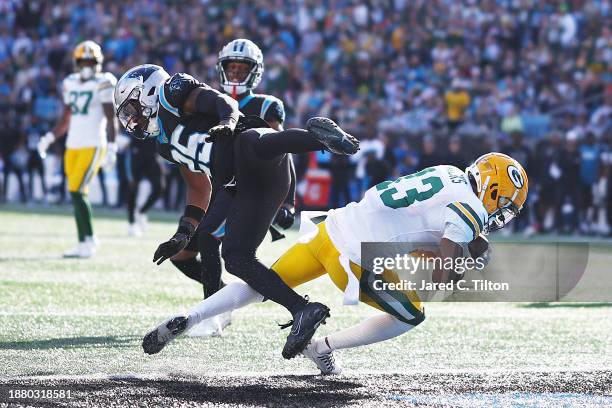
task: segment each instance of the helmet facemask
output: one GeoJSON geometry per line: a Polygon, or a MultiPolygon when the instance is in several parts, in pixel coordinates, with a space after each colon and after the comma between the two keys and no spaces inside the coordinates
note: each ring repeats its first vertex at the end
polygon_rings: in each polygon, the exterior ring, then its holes
{"type": "Polygon", "coordinates": [[[117,116],[123,127],[137,139],[144,139],[159,136],[159,128],[156,121],[152,120],[156,114],[153,108],[143,105],[140,100],[141,88],[134,88],[131,92],[128,97],[117,109],[117,116]]]}
{"type": "Polygon", "coordinates": [[[259,82],[261,77],[256,61],[246,58],[232,57],[220,60],[217,66],[219,72],[221,85],[226,93],[234,96],[243,94],[255,88],[259,82]],[[248,72],[245,77],[241,80],[233,78],[234,75],[228,70],[228,65],[233,62],[249,64],[248,72]]]}
{"type": "Polygon", "coordinates": [[[505,197],[500,197],[499,202],[499,208],[492,213],[488,218],[485,227],[485,235],[492,231],[494,231],[503,228],[507,224],[514,218],[519,214],[521,209],[516,206],[512,201],[505,197]]]}
{"type": "Polygon", "coordinates": [[[76,70],[79,72],[82,80],[88,80],[94,77],[94,75],[101,72],[101,65],[94,59],[79,59],[75,61],[76,70]]]}

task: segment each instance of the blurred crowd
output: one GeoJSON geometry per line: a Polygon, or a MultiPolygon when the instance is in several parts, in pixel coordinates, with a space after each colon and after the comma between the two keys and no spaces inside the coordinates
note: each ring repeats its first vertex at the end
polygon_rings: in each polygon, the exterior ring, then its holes
{"type": "MultiPolygon", "coordinates": [[[[221,46],[234,38],[249,38],[262,48],[265,59],[264,79],[258,89],[283,99],[288,114],[285,127],[300,126],[312,115],[330,116],[362,140],[362,152],[351,159],[319,154],[319,167],[328,170],[332,177],[329,206],[338,206],[359,198],[364,189],[380,181],[436,164],[452,164],[463,168],[482,153],[493,150],[509,153],[526,167],[530,178],[530,200],[514,228],[527,232],[608,234],[612,216],[611,188],[607,187],[612,165],[612,21],[610,0],[539,1],[535,0],[313,0],[295,1],[273,0],[238,1],[66,0],[61,2],[6,0],[0,2],[0,136],[4,192],[11,173],[17,176],[22,200],[32,200],[31,180],[39,173],[62,195],[61,168],[55,165],[56,178],[44,173],[45,167],[34,149],[39,136],[49,129],[61,110],[59,83],[72,70],[71,51],[79,41],[91,39],[102,45],[106,60],[103,68],[119,76],[129,67],[142,63],[162,64],[170,73],[186,71],[217,88],[216,58],[221,46]]],[[[167,167],[167,206],[172,208],[181,183],[174,168],[167,167]]],[[[300,180],[307,173],[308,159],[297,158],[300,180]]],[[[118,176],[121,191],[121,170],[105,177],[118,176]]]]}

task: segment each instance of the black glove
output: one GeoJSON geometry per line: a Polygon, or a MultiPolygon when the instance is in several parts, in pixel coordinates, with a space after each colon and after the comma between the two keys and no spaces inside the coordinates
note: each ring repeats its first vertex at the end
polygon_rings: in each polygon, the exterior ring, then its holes
{"type": "Polygon", "coordinates": [[[284,229],[288,229],[294,224],[295,218],[295,214],[292,210],[285,206],[281,206],[276,215],[274,221],[275,224],[284,229]]]}
{"type": "Polygon", "coordinates": [[[468,247],[471,257],[475,259],[479,257],[483,257],[489,249],[489,240],[483,235],[481,234],[478,236],[468,244],[468,247]]]}
{"type": "Polygon", "coordinates": [[[207,132],[209,136],[206,141],[210,142],[214,142],[215,140],[232,137],[233,131],[232,127],[226,124],[220,124],[213,127],[207,132]]]}
{"type": "Polygon", "coordinates": [[[177,231],[170,240],[160,244],[154,254],[153,261],[159,265],[166,260],[177,254],[187,246],[196,231],[196,227],[191,223],[185,220],[181,219],[178,230],[177,231]]]}

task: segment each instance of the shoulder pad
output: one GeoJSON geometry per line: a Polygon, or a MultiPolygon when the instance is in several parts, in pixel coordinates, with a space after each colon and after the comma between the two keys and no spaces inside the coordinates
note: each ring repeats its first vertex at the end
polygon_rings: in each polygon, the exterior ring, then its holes
{"type": "Polygon", "coordinates": [[[78,80],[78,74],[76,73],[71,73],[64,79],[64,83],[73,82],[79,81],[78,80]]]}
{"type": "Polygon", "coordinates": [[[269,110],[272,106],[276,105],[274,109],[273,116],[276,116],[281,123],[285,120],[285,112],[283,102],[278,98],[274,96],[265,94],[259,95],[264,98],[261,109],[261,117],[265,119],[269,110]]]}
{"type": "Polygon", "coordinates": [[[117,81],[116,77],[113,74],[106,72],[104,73],[98,77],[98,80],[99,84],[98,89],[105,89],[110,87],[114,87],[116,85],[117,81]]]}
{"type": "Polygon", "coordinates": [[[190,75],[183,73],[177,73],[166,80],[160,90],[159,101],[161,106],[166,110],[170,112],[177,117],[181,116],[180,110],[191,91],[198,87],[208,87],[190,75]]]}
{"type": "Polygon", "coordinates": [[[169,93],[179,91],[186,87],[189,87],[195,85],[200,85],[200,81],[199,81],[192,76],[188,74],[184,73],[178,73],[173,75],[167,79],[164,85],[169,93]]]}

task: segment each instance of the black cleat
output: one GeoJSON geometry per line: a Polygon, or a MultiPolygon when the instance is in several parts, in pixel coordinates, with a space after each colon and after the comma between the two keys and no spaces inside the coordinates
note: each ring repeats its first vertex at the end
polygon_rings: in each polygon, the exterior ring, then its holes
{"type": "Polygon", "coordinates": [[[326,150],[332,153],[344,155],[350,155],[356,153],[359,149],[359,141],[353,136],[343,131],[335,122],[330,119],[322,117],[313,117],[308,120],[307,125],[307,130],[314,135],[317,140],[325,146],[326,150]]]}
{"type": "Polygon", "coordinates": [[[143,338],[142,346],[145,353],[148,354],[155,354],[161,351],[169,342],[173,340],[181,334],[185,332],[187,328],[188,318],[184,316],[175,316],[166,321],[150,332],[143,338]]]}
{"type": "Polygon", "coordinates": [[[330,309],[326,306],[317,302],[312,303],[308,303],[299,311],[294,315],[294,319],[285,325],[280,326],[284,328],[291,326],[291,331],[288,337],[282,352],[282,356],[286,359],[290,359],[294,357],[304,349],[310,341],[320,324],[325,324],[325,319],[330,316],[330,309]]]}

